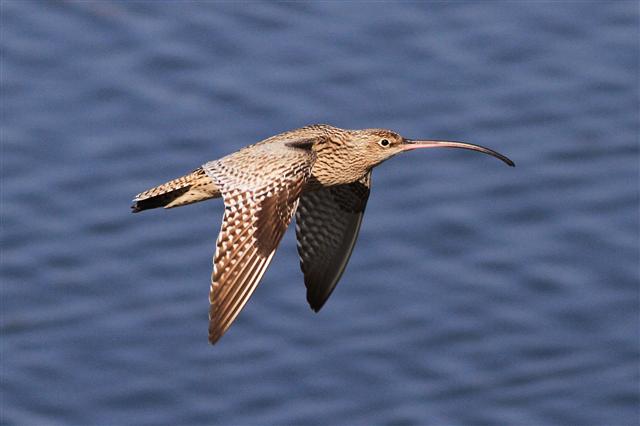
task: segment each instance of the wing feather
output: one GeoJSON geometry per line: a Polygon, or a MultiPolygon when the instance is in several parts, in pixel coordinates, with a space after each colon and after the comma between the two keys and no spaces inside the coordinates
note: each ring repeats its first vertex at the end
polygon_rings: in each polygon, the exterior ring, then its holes
{"type": "Polygon", "coordinates": [[[351,184],[337,186],[306,193],[301,196],[296,215],[296,232],[300,262],[307,290],[307,300],[314,311],[319,311],[333,291],[345,269],[355,244],[370,191],[371,171],[359,181],[351,184]]]}
{"type": "Polygon", "coordinates": [[[279,144],[255,145],[252,149],[243,150],[222,159],[205,164],[203,168],[220,189],[225,205],[225,210],[221,228],[216,244],[210,290],[209,331],[209,341],[214,344],[226,332],[250,297],[267,268],[296,208],[298,199],[309,176],[315,156],[311,150],[279,144]]]}

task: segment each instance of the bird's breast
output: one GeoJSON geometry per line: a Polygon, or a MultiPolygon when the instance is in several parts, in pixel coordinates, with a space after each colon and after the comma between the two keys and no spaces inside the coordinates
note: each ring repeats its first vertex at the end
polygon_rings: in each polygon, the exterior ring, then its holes
{"type": "Polygon", "coordinates": [[[305,189],[315,190],[323,187],[327,187],[352,183],[362,178],[368,171],[366,167],[362,167],[356,162],[345,161],[327,160],[318,157],[311,170],[311,176],[307,182],[305,189]]]}

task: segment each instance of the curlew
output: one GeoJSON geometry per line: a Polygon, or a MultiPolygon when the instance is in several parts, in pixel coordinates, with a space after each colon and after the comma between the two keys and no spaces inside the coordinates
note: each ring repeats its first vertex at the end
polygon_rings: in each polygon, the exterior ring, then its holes
{"type": "Polygon", "coordinates": [[[134,212],[160,207],[171,208],[222,196],[225,208],[221,229],[217,239],[210,287],[209,340],[213,345],[226,332],[255,289],[268,266],[295,212],[297,246],[306,289],[307,300],[314,312],[320,310],[334,289],[345,268],[355,244],[370,190],[372,168],[400,153],[420,148],[459,148],[477,151],[497,157],[511,167],[515,164],[505,156],[488,148],[463,142],[407,139],[392,131],[383,129],[345,130],[327,125],[311,125],[271,137],[219,159],[207,163],[189,174],[136,195],[132,208],[134,212]]]}

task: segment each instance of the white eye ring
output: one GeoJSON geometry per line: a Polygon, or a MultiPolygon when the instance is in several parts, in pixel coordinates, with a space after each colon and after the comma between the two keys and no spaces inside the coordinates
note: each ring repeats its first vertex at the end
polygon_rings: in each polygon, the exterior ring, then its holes
{"type": "Polygon", "coordinates": [[[390,145],[390,141],[388,139],[384,138],[379,141],[379,145],[383,147],[388,147],[390,145]]]}

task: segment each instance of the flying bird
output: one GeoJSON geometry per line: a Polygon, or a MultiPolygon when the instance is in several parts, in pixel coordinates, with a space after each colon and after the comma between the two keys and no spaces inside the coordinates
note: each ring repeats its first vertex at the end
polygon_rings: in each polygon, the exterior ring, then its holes
{"type": "Polygon", "coordinates": [[[318,312],[328,299],[343,273],[356,241],[371,187],[372,168],[400,153],[422,148],[459,148],[477,151],[496,157],[510,166],[515,166],[509,158],[488,148],[463,142],[407,139],[392,131],[383,129],[346,130],[327,125],[312,125],[282,133],[205,164],[188,174],[138,194],[133,200],[132,211],[137,212],[158,207],[173,208],[213,198],[223,197],[225,209],[220,232],[217,239],[209,296],[209,342],[215,344],[233,322],[255,289],[268,266],[295,212],[297,246],[306,289],[307,300],[313,310],[318,312]]]}

